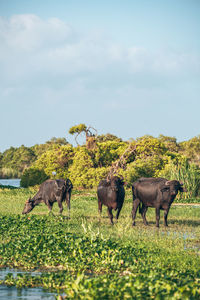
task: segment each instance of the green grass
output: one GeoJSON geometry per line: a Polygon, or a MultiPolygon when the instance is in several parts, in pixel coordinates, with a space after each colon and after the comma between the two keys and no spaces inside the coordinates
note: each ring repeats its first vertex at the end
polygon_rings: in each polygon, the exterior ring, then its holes
{"type": "Polygon", "coordinates": [[[29,274],[20,274],[14,278],[12,274],[8,274],[2,283],[19,287],[24,286],[41,286],[62,292],[64,291],[69,299],[200,299],[200,207],[180,206],[172,206],[168,218],[169,228],[164,228],[163,223],[163,214],[161,213],[160,229],[155,228],[155,209],[148,209],[147,218],[150,224],[147,228],[143,225],[141,217],[138,212],[136,219],[136,226],[132,228],[131,212],[132,206],[131,191],[127,190],[125,202],[118,221],[113,227],[109,223],[106,207],[103,207],[102,218],[98,215],[96,191],[73,191],[71,202],[71,216],[69,220],[66,206],[64,207],[63,216],[59,216],[56,202],[53,208],[54,216],[48,214],[48,207],[42,204],[37,207],[28,215],[21,215],[25,201],[37,191],[33,189],[0,190],[0,266],[29,270],[37,270],[42,271],[41,275],[33,276],[29,274]]]}

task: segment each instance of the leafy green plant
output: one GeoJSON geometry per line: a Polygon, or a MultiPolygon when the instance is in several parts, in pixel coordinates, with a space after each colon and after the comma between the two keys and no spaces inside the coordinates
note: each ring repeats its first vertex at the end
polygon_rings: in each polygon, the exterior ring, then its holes
{"type": "Polygon", "coordinates": [[[47,215],[45,205],[38,206],[28,215],[20,215],[26,199],[37,191],[37,187],[20,189],[0,189],[0,267],[15,269],[16,275],[11,274],[13,270],[6,277],[0,280],[0,284],[19,287],[42,287],[50,289],[68,299],[187,299],[199,299],[200,287],[199,252],[200,228],[199,215],[200,211],[199,207],[172,206],[170,211],[169,228],[165,230],[161,222],[160,230],[155,229],[155,222],[154,209],[148,209],[150,226],[145,227],[139,215],[136,228],[131,227],[131,214],[132,202],[130,189],[126,189],[126,198],[119,221],[113,226],[109,226],[106,209],[103,209],[101,220],[98,215],[96,190],[73,190],[71,202],[71,218],[69,219],[66,211],[62,216],[58,216],[58,207],[54,208],[53,215],[47,215]],[[18,272],[21,268],[25,273],[18,272]],[[31,270],[36,272],[30,273],[31,270]]]}
{"type": "Polygon", "coordinates": [[[47,174],[42,170],[35,168],[30,168],[25,170],[21,178],[20,185],[22,187],[26,187],[33,186],[39,184],[40,184],[44,181],[49,178],[47,174]]]}

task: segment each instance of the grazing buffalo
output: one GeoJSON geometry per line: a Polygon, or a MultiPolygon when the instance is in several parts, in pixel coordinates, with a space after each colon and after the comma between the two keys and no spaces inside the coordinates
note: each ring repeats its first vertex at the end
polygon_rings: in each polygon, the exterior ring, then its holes
{"type": "Polygon", "coordinates": [[[98,198],[98,209],[101,215],[102,209],[102,205],[104,204],[108,209],[108,215],[110,219],[111,224],[113,224],[113,218],[112,209],[116,210],[118,209],[116,216],[116,219],[118,219],[121,209],[123,205],[125,195],[124,184],[123,180],[116,176],[112,176],[109,180],[101,180],[98,186],[97,192],[98,198]]]}
{"type": "Polygon", "coordinates": [[[133,183],[132,187],[133,199],[133,210],[132,208],[133,227],[135,224],[135,220],[137,209],[140,203],[140,208],[139,210],[142,216],[144,224],[148,225],[146,218],[146,214],[148,207],[154,207],[156,210],[156,226],[159,227],[160,213],[160,209],[164,210],[164,226],[168,226],[167,222],[167,218],[170,207],[174,200],[179,190],[181,192],[187,191],[183,188],[183,184],[176,180],[172,180],[168,181],[167,179],[161,178],[141,178],[133,183]],[[142,203],[142,208],[141,206],[142,203]]]}
{"type": "Polygon", "coordinates": [[[39,190],[35,196],[32,199],[30,198],[26,201],[22,214],[26,214],[30,212],[35,206],[42,202],[44,202],[48,207],[49,211],[51,211],[54,203],[55,202],[57,201],[60,209],[60,213],[62,213],[63,209],[62,202],[65,200],[68,207],[69,212],[70,210],[70,203],[71,193],[73,186],[70,180],[68,179],[66,180],[62,179],[59,179],[55,180],[47,180],[41,184],[39,190]]]}

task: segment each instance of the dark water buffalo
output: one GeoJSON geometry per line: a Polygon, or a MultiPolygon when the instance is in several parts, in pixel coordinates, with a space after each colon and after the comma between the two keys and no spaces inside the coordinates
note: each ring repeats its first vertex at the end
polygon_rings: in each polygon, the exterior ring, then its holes
{"type": "Polygon", "coordinates": [[[133,210],[132,208],[133,227],[135,224],[135,220],[137,209],[140,203],[140,212],[142,216],[144,224],[148,225],[146,218],[146,214],[148,207],[154,207],[156,210],[156,226],[159,227],[160,213],[160,209],[164,210],[164,226],[168,226],[167,222],[167,218],[170,207],[174,200],[179,190],[181,192],[187,191],[183,188],[183,184],[176,180],[172,180],[168,181],[167,179],[161,178],[141,178],[133,183],[132,187],[133,197],[133,210]]]}
{"type": "Polygon", "coordinates": [[[116,219],[118,219],[121,209],[123,205],[125,195],[124,184],[123,180],[116,176],[111,177],[111,179],[107,180],[101,180],[98,186],[97,192],[98,198],[98,209],[101,215],[102,209],[102,205],[104,204],[108,209],[108,215],[110,219],[111,224],[113,224],[113,218],[112,209],[117,210],[116,219]]]}
{"type": "Polygon", "coordinates": [[[68,179],[66,180],[62,179],[59,179],[55,180],[47,180],[41,184],[39,190],[35,196],[33,198],[26,201],[22,214],[26,214],[30,212],[35,206],[42,202],[44,202],[48,207],[49,211],[51,211],[54,203],[56,200],[60,209],[60,213],[62,213],[63,209],[62,202],[65,200],[68,207],[68,210],[70,210],[70,203],[71,193],[73,186],[70,180],[68,179]]]}

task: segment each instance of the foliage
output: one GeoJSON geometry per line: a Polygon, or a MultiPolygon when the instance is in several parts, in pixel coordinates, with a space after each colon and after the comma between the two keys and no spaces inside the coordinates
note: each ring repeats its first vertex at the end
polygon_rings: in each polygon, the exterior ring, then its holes
{"type": "Polygon", "coordinates": [[[187,141],[180,143],[181,151],[184,155],[188,157],[190,161],[196,164],[200,167],[200,135],[199,135],[187,141]]]}
{"type": "Polygon", "coordinates": [[[177,142],[177,139],[174,137],[165,136],[161,134],[160,134],[158,138],[160,142],[161,141],[163,143],[168,150],[168,151],[173,152],[178,152],[180,148],[180,147],[177,142]]]}
{"type": "Polygon", "coordinates": [[[81,123],[82,124],[76,125],[74,126],[69,129],[69,133],[73,135],[73,134],[77,133],[86,132],[87,126],[86,125],[81,123]]]}
{"type": "MultiPolygon", "coordinates": [[[[69,133],[77,135],[83,132],[86,138],[86,145],[74,147],[68,143],[65,138],[53,138],[44,144],[36,145],[29,148],[24,146],[17,148],[12,147],[0,155],[0,178],[20,177],[24,173],[27,168],[36,169],[42,171],[50,178],[70,178],[76,187],[93,188],[97,186],[100,180],[108,174],[113,166],[117,164],[120,158],[130,144],[123,141],[114,135],[110,134],[95,135],[90,131],[95,129],[84,124],[80,124],[74,126],[69,129],[69,133]],[[51,173],[56,171],[56,176],[51,173]]],[[[184,194],[188,197],[198,195],[199,185],[198,167],[200,167],[200,159],[199,155],[200,151],[200,135],[188,141],[178,143],[175,137],[161,135],[157,138],[149,135],[146,135],[135,140],[132,139],[131,145],[137,149],[131,155],[127,155],[122,166],[118,167],[118,173],[123,176],[129,185],[138,178],[142,176],[149,177],[165,176],[171,178],[182,178],[181,180],[187,184],[189,193],[184,194]],[[187,167],[183,161],[187,158],[187,167]]]]}
{"type": "Polygon", "coordinates": [[[151,136],[146,135],[132,142],[133,146],[135,143],[136,151],[136,155],[132,157],[132,162],[131,160],[127,161],[127,168],[125,171],[121,171],[121,173],[124,177],[129,187],[135,180],[136,180],[140,177],[155,177],[158,175],[159,171],[163,169],[168,160],[168,156],[171,155],[167,150],[164,144],[158,139],[151,136]]]}
{"type": "Polygon", "coordinates": [[[136,140],[136,144],[137,156],[138,158],[142,158],[157,155],[164,155],[167,151],[167,150],[164,144],[158,139],[148,135],[141,137],[136,140]]]}
{"type": "Polygon", "coordinates": [[[66,145],[58,146],[60,145],[55,145],[52,149],[47,151],[43,153],[33,165],[33,167],[37,168],[44,171],[49,177],[62,178],[67,178],[68,176],[68,169],[72,162],[73,157],[74,153],[73,147],[70,145],[66,145]],[[56,172],[56,176],[52,176],[52,172],[56,172]]]}
{"type": "Polygon", "coordinates": [[[118,136],[116,136],[112,134],[108,133],[106,134],[99,135],[96,137],[96,141],[99,143],[110,141],[113,141],[122,142],[122,139],[117,137],[118,136]]]}
{"type": "Polygon", "coordinates": [[[4,152],[3,155],[3,157],[1,161],[2,168],[12,169],[21,174],[26,168],[30,166],[32,162],[37,158],[31,148],[25,147],[23,144],[21,147],[17,148],[12,147],[4,152]]]}
{"type": "Polygon", "coordinates": [[[69,177],[72,181],[74,186],[79,187],[93,187],[106,175],[108,171],[105,167],[103,168],[94,168],[94,162],[91,156],[93,154],[85,147],[77,147],[73,159],[73,163],[69,168],[69,177]]]}
{"type": "Polygon", "coordinates": [[[58,138],[54,137],[52,138],[44,144],[37,144],[31,147],[31,148],[35,154],[37,158],[37,159],[45,152],[49,150],[50,150],[54,149],[55,145],[60,145],[58,146],[65,145],[69,144],[65,138],[58,138]]]}
{"type": "Polygon", "coordinates": [[[65,138],[57,138],[53,137],[52,139],[48,141],[44,144],[40,144],[40,145],[37,144],[31,147],[26,147],[23,145],[18,148],[11,147],[11,148],[5,151],[0,156],[0,178],[19,178],[22,174],[26,168],[28,168],[33,165],[34,162],[45,152],[49,150],[54,148],[57,144],[59,146],[64,145],[68,145],[68,143],[65,138]]]}
{"type": "MultiPolygon", "coordinates": [[[[106,225],[102,235],[102,226],[91,228],[91,223],[83,220],[80,216],[71,220],[60,217],[29,215],[30,217],[10,214],[4,215],[0,213],[0,266],[28,270],[40,270],[34,274],[27,273],[14,275],[8,274],[0,283],[10,286],[14,285],[19,288],[24,286],[33,287],[41,286],[65,294],[67,299],[178,299],[199,299],[200,287],[200,273],[199,268],[200,258],[192,249],[185,251],[186,240],[175,235],[177,227],[174,232],[154,231],[151,226],[148,231],[140,228],[136,230],[127,226],[127,214],[125,220],[121,219],[122,225],[116,224],[115,228],[106,225]]],[[[82,205],[85,212],[85,198],[78,196],[77,203],[82,205]]],[[[194,241],[198,240],[199,234],[196,230],[197,236],[194,241]]],[[[88,202],[92,204],[92,199],[88,198],[88,202]]],[[[192,227],[193,234],[197,226],[192,227]]],[[[183,229],[183,224],[179,227],[183,229]]]]}
{"type": "Polygon", "coordinates": [[[75,136],[75,140],[78,146],[79,144],[77,140],[77,137],[82,133],[86,134],[85,135],[86,143],[86,147],[89,149],[94,149],[96,145],[96,138],[95,136],[97,132],[96,129],[90,126],[87,127],[85,124],[79,124],[74,126],[69,129],[69,133],[73,135],[76,134],[75,136]],[[95,135],[94,133],[95,131],[95,135]]]}
{"type": "Polygon", "coordinates": [[[22,176],[21,177],[20,186],[23,187],[33,186],[39,184],[40,184],[44,181],[49,178],[46,173],[42,170],[35,168],[31,167],[31,168],[25,170],[22,176]]]}
{"type": "Polygon", "coordinates": [[[61,145],[65,145],[69,144],[66,139],[67,138],[62,137],[64,138],[59,138],[53,137],[48,141],[47,140],[46,144],[54,144],[61,145]]]}
{"type": "Polygon", "coordinates": [[[113,141],[109,141],[96,144],[98,145],[98,146],[95,152],[95,165],[99,167],[107,167],[112,165],[112,163],[120,157],[127,147],[127,143],[125,142],[121,142],[114,140],[113,141]]]}
{"type": "Polygon", "coordinates": [[[19,178],[21,174],[18,170],[12,168],[4,167],[0,169],[0,178],[4,179],[11,178],[19,178]]]}
{"type": "Polygon", "coordinates": [[[178,180],[183,183],[188,193],[184,193],[184,197],[187,198],[195,197],[199,195],[200,189],[200,170],[198,166],[194,164],[190,163],[189,163],[187,158],[186,157],[183,161],[176,164],[171,160],[169,160],[168,164],[166,164],[164,169],[160,171],[159,176],[164,177],[170,180],[174,180],[172,179],[178,180]]]}
{"type": "Polygon", "coordinates": [[[159,173],[157,172],[162,169],[164,162],[164,161],[161,157],[157,156],[152,156],[154,157],[147,157],[143,159],[137,159],[133,162],[129,164],[128,165],[127,169],[121,174],[123,174],[125,179],[129,186],[140,177],[157,177],[155,176],[159,173]]]}

